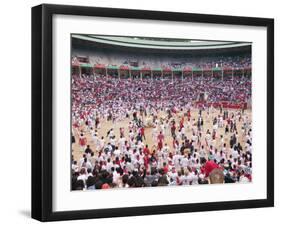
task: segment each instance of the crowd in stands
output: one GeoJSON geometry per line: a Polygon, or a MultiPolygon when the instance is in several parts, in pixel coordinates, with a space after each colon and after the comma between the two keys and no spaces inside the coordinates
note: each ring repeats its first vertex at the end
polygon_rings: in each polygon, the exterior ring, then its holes
{"type": "MultiPolygon", "coordinates": [[[[98,51],[97,55],[91,54],[88,58],[89,63],[93,65],[97,64],[114,65],[123,65],[143,67],[160,68],[166,68],[168,67],[173,69],[180,68],[188,67],[205,68],[214,68],[218,67],[233,68],[250,68],[252,63],[251,62],[251,56],[247,54],[236,56],[226,56],[200,57],[184,57],[178,56],[173,58],[169,57],[165,57],[165,55],[160,55],[156,57],[148,55],[129,55],[103,54],[98,51]]],[[[74,56],[74,58],[79,58],[79,56],[74,56]]]]}
{"type": "Polygon", "coordinates": [[[72,100],[73,112],[77,111],[77,107],[81,106],[90,106],[91,110],[95,110],[100,114],[108,114],[109,110],[112,114],[122,115],[126,114],[126,111],[130,111],[137,106],[147,108],[151,106],[164,109],[173,107],[182,108],[187,106],[191,103],[201,100],[211,103],[217,103],[225,101],[233,103],[247,103],[251,98],[251,80],[247,77],[231,80],[221,80],[209,78],[196,77],[192,80],[181,80],[161,79],[157,80],[147,79],[130,79],[108,78],[102,75],[88,76],[80,77],[76,75],[72,85],[72,100]]]}

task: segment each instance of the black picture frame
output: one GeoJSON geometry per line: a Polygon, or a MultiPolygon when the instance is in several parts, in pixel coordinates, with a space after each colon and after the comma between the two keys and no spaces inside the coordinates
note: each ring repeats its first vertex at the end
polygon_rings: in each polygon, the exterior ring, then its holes
{"type": "Polygon", "coordinates": [[[57,5],[43,4],[32,8],[32,218],[42,221],[73,220],[75,219],[98,218],[132,216],[139,215],[162,214],[200,211],[223,210],[248,208],[269,207],[274,206],[274,19],[230,16],[196,14],[172,12],[150,11],[126,9],[89,7],[79,6],[57,5]],[[188,204],[174,204],[168,205],[122,208],[101,209],[91,210],[77,210],[61,212],[53,212],[52,207],[53,198],[52,191],[52,114],[53,109],[52,102],[53,93],[52,65],[52,19],[55,14],[107,17],[116,18],[146,19],[168,21],[174,21],[237,25],[258,26],[267,28],[267,120],[267,198],[254,200],[217,202],[188,204]]]}

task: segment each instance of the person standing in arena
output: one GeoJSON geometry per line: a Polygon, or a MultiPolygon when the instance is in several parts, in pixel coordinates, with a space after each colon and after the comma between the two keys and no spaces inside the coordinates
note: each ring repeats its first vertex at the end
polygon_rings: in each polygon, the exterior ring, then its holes
{"type": "Polygon", "coordinates": [[[157,135],[158,145],[158,150],[161,150],[163,146],[164,138],[164,136],[160,130],[160,132],[158,136],[157,135]]]}

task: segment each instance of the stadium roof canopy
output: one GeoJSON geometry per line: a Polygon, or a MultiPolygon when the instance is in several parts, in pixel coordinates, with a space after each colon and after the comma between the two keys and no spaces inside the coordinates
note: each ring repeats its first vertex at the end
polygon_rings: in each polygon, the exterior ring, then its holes
{"type": "Polygon", "coordinates": [[[129,47],[146,49],[181,50],[201,50],[205,49],[207,50],[216,49],[220,49],[238,47],[246,47],[251,46],[251,42],[222,41],[199,40],[181,39],[159,38],[143,37],[121,36],[96,35],[73,34],[72,33],[72,37],[77,39],[84,40],[90,42],[105,44],[123,47],[129,47]]]}

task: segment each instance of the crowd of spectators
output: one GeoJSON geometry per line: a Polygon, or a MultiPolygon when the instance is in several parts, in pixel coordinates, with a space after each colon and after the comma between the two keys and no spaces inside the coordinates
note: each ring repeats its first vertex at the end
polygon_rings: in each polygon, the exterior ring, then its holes
{"type": "MultiPolygon", "coordinates": [[[[251,55],[247,54],[236,56],[229,56],[221,55],[223,56],[201,57],[193,57],[185,56],[187,57],[178,56],[173,58],[160,55],[156,57],[155,56],[143,55],[136,56],[132,55],[118,55],[110,54],[102,55],[100,52],[96,55],[92,54],[88,56],[89,63],[93,64],[116,65],[123,65],[143,67],[160,68],[166,68],[177,69],[186,67],[205,68],[214,68],[218,67],[233,68],[250,68],[252,64],[251,55]]],[[[72,58],[79,58],[79,55],[72,58]]]]}
{"type": "Polygon", "coordinates": [[[232,80],[222,80],[200,77],[196,77],[192,80],[188,79],[120,79],[97,74],[93,75],[72,75],[72,102],[73,144],[79,143],[82,153],[81,159],[72,159],[72,190],[91,190],[96,189],[185,185],[197,185],[195,184],[250,182],[252,178],[252,137],[251,120],[249,114],[242,109],[231,111],[224,109],[215,109],[211,107],[193,108],[192,103],[203,97],[204,101],[209,102],[227,101],[232,103],[245,102],[251,98],[251,80],[246,77],[239,77],[232,80]],[[106,137],[100,136],[99,131],[103,128],[102,121],[110,121],[114,124],[116,120],[124,120],[129,119],[128,128],[129,132],[126,136],[122,127],[118,133],[109,130],[106,137]],[[153,138],[155,145],[149,147],[144,139],[147,130],[144,126],[144,116],[153,116],[153,138]],[[161,111],[166,113],[165,119],[160,119],[156,114],[161,111]],[[199,112],[197,118],[191,117],[191,109],[199,112]],[[172,146],[165,144],[167,137],[172,137],[172,146]],[[86,133],[91,134],[91,141],[85,138],[86,133]],[[206,121],[210,121],[212,127],[206,127],[206,121]],[[94,148],[89,147],[90,142],[94,142],[94,148]],[[203,113],[208,116],[203,118],[203,113]],[[187,131],[192,134],[187,136],[187,131]]]}
{"type": "Polygon", "coordinates": [[[192,103],[203,100],[207,103],[218,103],[224,101],[232,103],[247,103],[251,98],[251,79],[245,77],[232,80],[223,80],[208,78],[196,77],[192,80],[188,79],[184,80],[158,79],[130,79],[108,78],[104,75],[86,76],[79,77],[76,74],[72,84],[72,100],[73,112],[79,111],[79,107],[83,106],[82,112],[87,105],[91,110],[95,110],[100,114],[106,114],[110,111],[118,114],[125,114],[137,107],[155,107],[164,109],[176,107],[179,108],[185,107],[192,103]]]}

